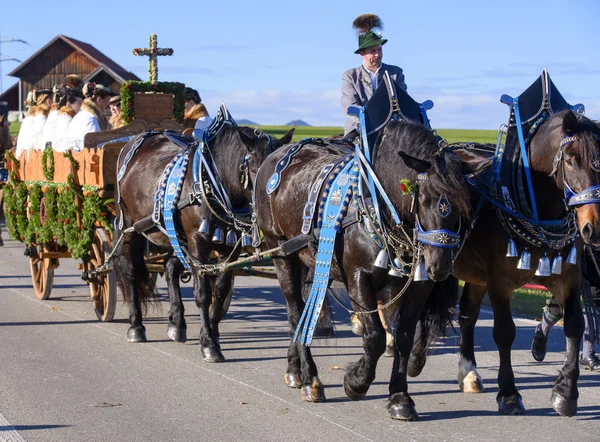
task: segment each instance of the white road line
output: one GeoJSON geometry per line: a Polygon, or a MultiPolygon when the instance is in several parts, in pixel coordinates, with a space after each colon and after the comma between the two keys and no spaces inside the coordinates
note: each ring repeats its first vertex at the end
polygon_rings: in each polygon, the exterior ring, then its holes
{"type": "Polygon", "coordinates": [[[27,442],[17,431],[0,412],[0,442],[27,442]]]}

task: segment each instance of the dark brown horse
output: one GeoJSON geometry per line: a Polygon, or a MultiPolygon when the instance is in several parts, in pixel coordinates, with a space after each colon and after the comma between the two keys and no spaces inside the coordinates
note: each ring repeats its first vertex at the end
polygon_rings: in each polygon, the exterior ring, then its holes
{"type": "MultiPolygon", "coordinates": [[[[525,411],[520,394],[516,387],[511,362],[511,349],[516,332],[510,308],[512,291],[531,281],[547,286],[564,310],[564,328],[567,344],[565,361],[553,388],[551,402],[554,409],[564,417],[576,414],[578,397],[577,380],[579,376],[578,354],[584,326],[580,302],[581,269],[580,265],[582,241],[577,239],[577,265],[571,265],[566,263],[570,245],[559,251],[529,245],[531,256],[531,270],[517,270],[517,258],[505,257],[509,236],[498,220],[496,210],[490,205],[484,205],[476,225],[455,263],[453,275],[466,282],[460,304],[459,322],[461,333],[460,356],[458,378],[460,390],[474,394],[483,390],[482,380],[476,369],[474,349],[474,327],[479,315],[481,301],[487,289],[494,312],[493,336],[499,350],[500,360],[497,401],[500,413],[519,414],[525,411]],[[538,261],[547,252],[550,261],[559,255],[563,258],[562,273],[543,277],[535,276],[538,261]]],[[[542,221],[568,218],[565,194],[566,185],[576,194],[600,184],[600,174],[590,166],[598,156],[600,130],[592,121],[569,110],[558,113],[544,122],[533,137],[529,146],[529,158],[535,196],[538,200],[539,216],[542,221]]],[[[600,245],[600,207],[596,204],[574,205],[570,210],[574,209],[580,236],[587,244],[600,245]]],[[[413,350],[415,369],[412,374],[418,374],[424,363],[424,344],[420,341],[413,350]]]]}
{"type": "MultiPolygon", "coordinates": [[[[383,224],[387,227],[388,237],[407,239],[405,233],[413,234],[417,214],[422,229],[451,232],[456,232],[467,225],[470,211],[469,188],[463,177],[464,170],[458,158],[439,147],[437,137],[425,126],[392,120],[384,129],[382,140],[373,157],[373,169],[394,208],[402,219],[402,228],[394,222],[389,208],[381,198],[383,224]],[[412,196],[402,192],[401,178],[416,184],[418,173],[423,179],[412,196]],[[440,203],[444,198],[452,202],[450,213],[440,213],[440,203]]],[[[364,356],[347,369],[344,381],[345,392],[352,400],[360,400],[365,396],[375,376],[376,363],[386,348],[385,333],[377,311],[377,297],[389,287],[397,294],[407,281],[406,277],[389,276],[388,269],[373,265],[382,249],[367,230],[374,222],[358,203],[359,221],[345,226],[336,236],[330,279],[344,282],[354,309],[362,313],[364,356]]],[[[266,190],[277,165],[292,146],[282,148],[267,159],[259,171],[256,189],[256,209],[258,225],[263,233],[266,246],[271,249],[300,234],[303,221],[303,207],[315,180],[325,165],[336,163],[350,153],[336,147],[308,142],[294,157],[288,168],[283,171],[280,186],[269,195],[266,190]]],[[[305,305],[301,293],[307,276],[315,271],[315,242],[307,248],[287,256],[278,253],[273,256],[281,288],[286,300],[288,318],[292,332],[296,329],[305,305]]],[[[445,279],[452,269],[454,248],[436,247],[417,242],[415,238],[409,240],[424,257],[425,267],[430,280],[411,284],[401,298],[403,309],[417,317],[427,298],[435,281],[445,279]]],[[[309,348],[299,339],[290,343],[285,381],[289,387],[302,389],[302,399],[308,401],[325,401],[324,387],[320,380],[309,348]]],[[[398,325],[398,333],[406,335],[410,342],[403,350],[407,361],[413,341],[414,324],[407,321],[398,325]]],[[[449,317],[448,309],[439,308],[438,322],[445,324],[449,317]]],[[[399,259],[403,253],[392,239],[391,253],[399,259]]],[[[403,403],[398,411],[399,416],[407,413],[403,403]]],[[[349,219],[356,215],[350,208],[349,219]]]]}
{"type": "MultiPolygon", "coordinates": [[[[154,193],[164,169],[183,148],[165,135],[157,134],[145,139],[132,158],[120,182],[120,199],[117,203],[117,222],[122,222],[122,235],[113,264],[116,277],[130,311],[130,326],[127,335],[130,342],[142,342],[146,340],[145,329],[142,323],[142,304],[153,296],[153,285],[144,262],[144,255],[146,239],[157,245],[172,251],[168,237],[158,227],[127,229],[136,223],[144,225],[154,210],[154,193]]],[[[199,341],[204,361],[217,362],[224,360],[218,341],[218,324],[223,314],[225,300],[231,291],[233,280],[232,271],[220,273],[215,279],[202,271],[204,265],[208,264],[211,252],[215,251],[226,257],[233,252],[233,259],[239,254],[241,248],[225,244],[218,244],[213,238],[216,228],[233,229],[217,219],[214,207],[210,207],[193,187],[193,166],[191,160],[183,183],[182,201],[196,195],[193,203],[182,208],[177,215],[177,228],[182,243],[190,253],[193,271],[195,301],[200,311],[200,330],[199,341]],[[203,222],[209,222],[210,229],[204,229],[203,222]]],[[[249,128],[225,124],[209,143],[210,155],[213,164],[212,173],[222,185],[233,212],[248,208],[251,200],[251,191],[258,168],[270,152],[291,139],[293,130],[287,133],[280,141],[249,128]]],[[[186,341],[186,326],[179,288],[179,279],[184,269],[177,257],[171,256],[167,261],[165,275],[167,281],[171,306],[169,313],[169,337],[176,341],[186,341]]],[[[118,167],[122,167],[124,159],[136,143],[137,138],[130,141],[122,150],[118,167]]]]}

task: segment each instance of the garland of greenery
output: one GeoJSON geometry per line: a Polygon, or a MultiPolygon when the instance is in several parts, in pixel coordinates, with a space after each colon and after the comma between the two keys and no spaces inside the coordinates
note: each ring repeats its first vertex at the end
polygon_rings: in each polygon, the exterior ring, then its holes
{"type": "Polygon", "coordinates": [[[5,150],[5,157],[11,160],[14,164],[17,169],[21,168],[20,167],[20,161],[16,158],[12,152],[7,150],[6,152],[5,150]]]}
{"type": "Polygon", "coordinates": [[[43,153],[41,161],[42,165],[43,173],[45,177],[48,181],[52,181],[54,176],[54,171],[55,165],[54,154],[51,145],[47,145],[43,153]],[[50,165],[48,168],[48,159],[50,159],[50,165]]]}
{"type": "Polygon", "coordinates": [[[125,124],[132,123],[134,116],[134,102],[133,98],[135,92],[146,92],[169,93],[174,95],[173,108],[173,119],[177,122],[181,124],[184,118],[185,92],[185,84],[177,82],[159,82],[154,84],[150,82],[138,81],[127,81],[121,84],[121,118],[125,124]]]}
{"type": "Polygon", "coordinates": [[[68,159],[75,171],[78,171],[80,166],[78,161],[74,159],[74,158],[71,151],[68,151],[63,153],[64,157],[68,159]]]}
{"type": "Polygon", "coordinates": [[[42,244],[54,241],[69,250],[73,258],[86,260],[90,258],[90,252],[95,229],[100,225],[109,232],[113,231],[113,215],[109,207],[113,200],[102,199],[99,195],[97,187],[91,186],[80,187],[74,183],[73,176],[69,175],[66,183],[38,182],[23,182],[11,181],[5,187],[5,202],[6,226],[11,237],[27,244],[42,244]],[[42,226],[41,212],[42,198],[45,206],[45,220],[42,226]]]}

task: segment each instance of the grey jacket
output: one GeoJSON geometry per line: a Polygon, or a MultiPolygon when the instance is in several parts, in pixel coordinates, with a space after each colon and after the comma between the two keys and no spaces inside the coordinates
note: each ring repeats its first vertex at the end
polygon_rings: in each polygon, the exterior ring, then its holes
{"type": "MultiPolygon", "coordinates": [[[[349,106],[353,105],[364,106],[373,93],[372,82],[368,72],[362,64],[361,66],[348,70],[342,75],[342,97],[341,102],[344,114],[346,113],[349,106]]],[[[402,69],[399,67],[382,63],[381,68],[378,73],[377,84],[379,85],[383,79],[384,71],[388,71],[391,79],[396,81],[404,90],[407,90],[402,69]]],[[[354,117],[349,116],[344,126],[344,135],[346,135],[354,129],[355,129],[358,123],[358,119],[354,117]]]]}

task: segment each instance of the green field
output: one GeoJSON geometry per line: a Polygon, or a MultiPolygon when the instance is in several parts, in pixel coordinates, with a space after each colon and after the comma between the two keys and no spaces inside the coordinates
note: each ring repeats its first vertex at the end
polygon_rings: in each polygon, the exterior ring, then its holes
{"type": "Polygon", "coordinates": [[[19,130],[21,126],[21,123],[19,122],[12,122],[14,123],[10,123],[10,132],[11,136],[15,136],[18,135],[19,130]]]}
{"type": "MultiPolygon", "coordinates": [[[[450,143],[464,141],[484,143],[495,143],[497,140],[497,131],[493,130],[472,130],[450,129],[438,129],[438,134],[444,138],[450,143]]],[[[293,142],[305,138],[323,138],[343,133],[343,129],[340,127],[302,126],[297,126],[294,133],[293,142]]],[[[276,137],[280,137],[293,127],[291,126],[259,126],[261,130],[276,137]]]]}

